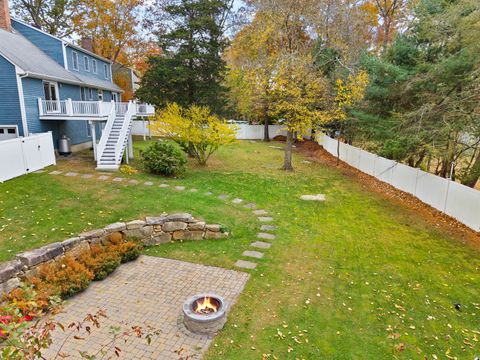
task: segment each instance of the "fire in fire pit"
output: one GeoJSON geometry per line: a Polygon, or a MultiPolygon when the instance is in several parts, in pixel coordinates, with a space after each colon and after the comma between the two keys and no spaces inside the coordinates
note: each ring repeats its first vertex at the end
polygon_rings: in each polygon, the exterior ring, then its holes
{"type": "Polygon", "coordinates": [[[208,314],[213,312],[217,312],[220,306],[220,303],[216,298],[208,296],[203,297],[205,298],[198,299],[194,302],[193,306],[193,310],[195,313],[202,314],[208,314]]]}
{"type": "Polygon", "coordinates": [[[226,321],[226,311],[228,306],[225,300],[221,296],[214,294],[200,294],[194,296],[185,302],[183,307],[184,319],[184,324],[188,330],[197,334],[212,335],[223,327],[226,321]]]}

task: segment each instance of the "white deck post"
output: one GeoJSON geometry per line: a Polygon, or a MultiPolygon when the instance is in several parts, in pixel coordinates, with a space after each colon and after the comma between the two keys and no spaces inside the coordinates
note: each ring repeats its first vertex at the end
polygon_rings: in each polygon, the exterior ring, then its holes
{"type": "Polygon", "coordinates": [[[96,162],[97,158],[97,150],[96,135],[96,131],[95,124],[93,121],[89,120],[88,122],[91,130],[92,143],[93,147],[94,159],[96,162]]]}
{"type": "Polygon", "coordinates": [[[44,115],[43,105],[42,103],[42,99],[40,98],[38,98],[38,103],[39,111],[40,115],[44,115]]]}
{"type": "Polygon", "coordinates": [[[134,158],[133,153],[133,140],[131,132],[130,133],[128,137],[128,144],[129,158],[132,159],[134,158]]]}
{"type": "Polygon", "coordinates": [[[66,111],[67,115],[72,116],[73,116],[73,108],[72,99],[70,98],[69,97],[66,101],[66,111]]]}

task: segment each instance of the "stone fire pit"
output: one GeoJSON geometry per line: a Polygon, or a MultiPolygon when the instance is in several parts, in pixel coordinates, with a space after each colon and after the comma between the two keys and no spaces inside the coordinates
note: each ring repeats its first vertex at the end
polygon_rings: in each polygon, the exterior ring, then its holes
{"type": "Polygon", "coordinates": [[[228,304],[220,295],[208,293],[209,294],[199,294],[192,297],[185,302],[183,306],[184,322],[185,327],[190,331],[197,334],[206,335],[212,335],[221,329],[222,329],[226,321],[226,312],[228,308],[228,304]]]}

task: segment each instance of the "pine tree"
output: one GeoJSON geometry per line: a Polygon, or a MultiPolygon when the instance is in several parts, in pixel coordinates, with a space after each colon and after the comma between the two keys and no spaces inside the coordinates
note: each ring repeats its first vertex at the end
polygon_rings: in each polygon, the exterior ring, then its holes
{"type": "Polygon", "coordinates": [[[228,43],[224,31],[225,15],[231,7],[231,1],[225,0],[181,0],[177,1],[168,1],[162,10],[167,22],[172,28],[158,33],[158,41],[162,54],[149,59],[149,69],[144,76],[137,94],[140,99],[162,106],[169,102],[174,102],[187,107],[193,104],[207,106],[217,113],[222,113],[225,105],[225,89],[223,85],[225,66],[222,54],[228,43]]]}

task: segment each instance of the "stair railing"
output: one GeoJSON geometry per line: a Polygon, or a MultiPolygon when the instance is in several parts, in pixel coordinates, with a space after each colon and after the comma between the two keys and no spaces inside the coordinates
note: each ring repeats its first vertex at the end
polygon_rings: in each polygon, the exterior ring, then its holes
{"type": "Polygon", "coordinates": [[[116,164],[120,164],[123,156],[124,148],[126,142],[126,138],[129,134],[131,122],[136,113],[136,105],[133,101],[129,101],[125,112],[125,116],[121,131],[115,146],[115,154],[116,164]]]}
{"type": "Polygon", "coordinates": [[[99,163],[104,151],[109,137],[112,130],[113,124],[115,120],[116,115],[115,106],[115,102],[111,100],[110,109],[105,127],[102,132],[101,138],[98,145],[97,146],[97,164],[99,163]]]}

